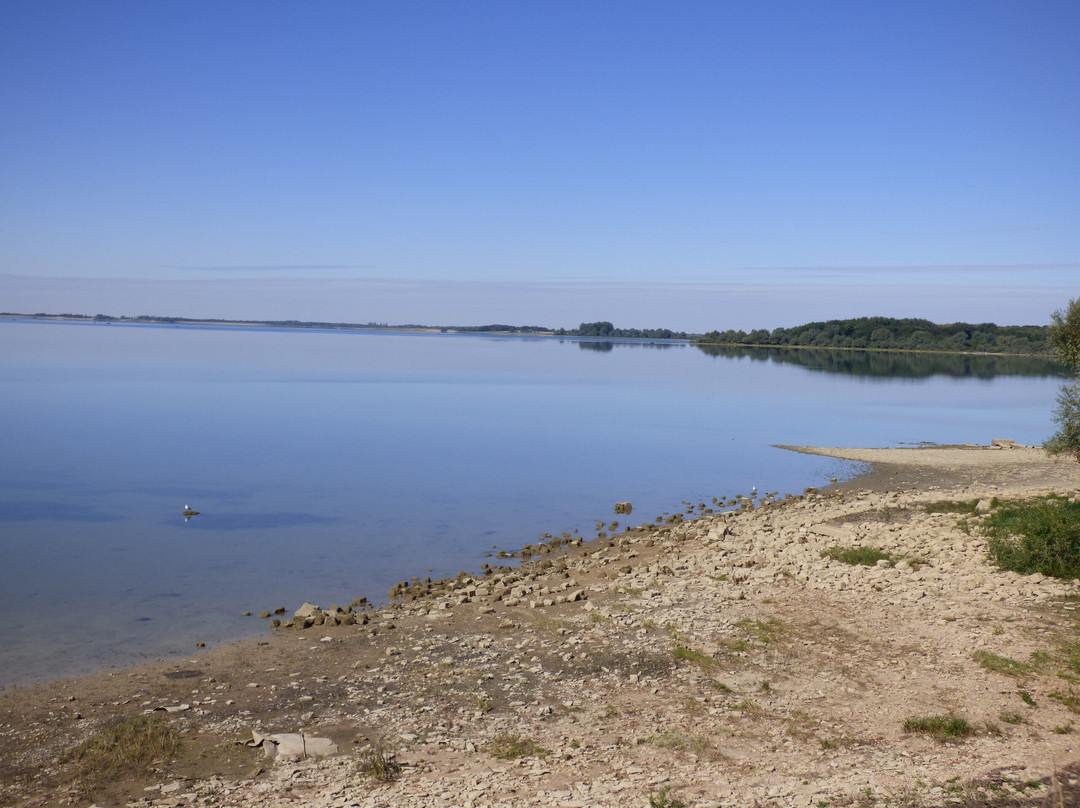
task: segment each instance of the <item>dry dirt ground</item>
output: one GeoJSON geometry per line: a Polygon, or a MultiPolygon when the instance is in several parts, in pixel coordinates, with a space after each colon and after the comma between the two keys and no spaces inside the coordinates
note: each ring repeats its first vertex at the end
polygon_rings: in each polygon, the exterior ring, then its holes
{"type": "Polygon", "coordinates": [[[1030,448],[937,447],[907,450],[805,450],[874,464],[868,474],[832,490],[721,512],[714,503],[687,503],[687,512],[631,529],[607,526],[606,536],[576,547],[542,548],[521,568],[495,568],[486,575],[410,587],[394,605],[349,616],[356,624],[269,630],[265,636],[174,660],[95,676],[0,691],[0,804],[7,806],[583,806],[1080,806],[1080,583],[1000,572],[989,565],[975,517],[963,527],[956,513],[930,513],[926,506],[937,501],[1055,493],[1077,496],[1080,467],[1030,448]],[[183,741],[180,751],[111,773],[75,754],[82,741],[151,711],[183,741]],[[271,760],[247,744],[253,730],[331,738],[340,751],[323,759],[271,760]],[[837,547],[872,546],[890,554],[892,562],[857,567],[821,555],[837,547]],[[965,719],[969,735],[946,743],[916,730],[908,720],[965,719]]]}

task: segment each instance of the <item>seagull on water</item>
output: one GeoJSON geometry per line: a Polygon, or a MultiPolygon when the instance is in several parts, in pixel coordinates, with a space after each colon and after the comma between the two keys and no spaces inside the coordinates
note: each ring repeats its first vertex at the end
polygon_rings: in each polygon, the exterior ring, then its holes
{"type": "Polygon", "coordinates": [[[182,514],[184,517],[186,522],[190,520],[192,516],[200,514],[198,511],[191,509],[190,505],[185,505],[182,514]]]}

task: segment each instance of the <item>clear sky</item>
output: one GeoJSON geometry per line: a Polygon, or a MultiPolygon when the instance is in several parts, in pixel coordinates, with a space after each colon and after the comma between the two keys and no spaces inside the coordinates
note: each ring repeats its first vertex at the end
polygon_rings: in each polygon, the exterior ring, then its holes
{"type": "Polygon", "coordinates": [[[695,331],[792,325],[810,320],[878,314],[1006,324],[1043,323],[1080,290],[1080,2],[1000,0],[672,0],[458,0],[412,1],[2,0],[0,15],[0,310],[448,324],[512,323],[571,327],[584,320],[695,331]]]}

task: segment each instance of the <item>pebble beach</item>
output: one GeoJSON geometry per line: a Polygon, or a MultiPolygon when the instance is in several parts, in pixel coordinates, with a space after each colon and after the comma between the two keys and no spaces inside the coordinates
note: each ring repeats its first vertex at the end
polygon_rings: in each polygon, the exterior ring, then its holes
{"type": "Polygon", "coordinates": [[[989,563],[977,522],[928,506],[945,501],[1079,494],[1080,465],[1031,447],[1005,445],[892,449],[787,448],[867,463],[867,473],[847,483],[772,502],[760,498],[719,514],[704,506],[631,528],[637,514],[612,516],[624,522],[597,539],[536,548],[520,566],[492,566],[483,574],[398,586],[386,605],[291,604],[262,637],[126,670],[0,691],[0,803],[6,806],[312,806],[336,808],[463,806],[798,806],[1080,805],[1080,718],[1068,661],[1080,618],[1080,582],[1002,572],[989,563]],[[183,740],[183,750],[136,773],[92,782],[71,752],[112,722],[148,714],[158,716],[183,740]],[[254,740],[271,734],[295,734],[326,754],[268,755],[254,740]],[[971,731],[947,743],[917,729],[917,719],[961,718],[971,731]],[[886,556],[872,565],[843,563],[831,551],[870,546],[886,556]]]}

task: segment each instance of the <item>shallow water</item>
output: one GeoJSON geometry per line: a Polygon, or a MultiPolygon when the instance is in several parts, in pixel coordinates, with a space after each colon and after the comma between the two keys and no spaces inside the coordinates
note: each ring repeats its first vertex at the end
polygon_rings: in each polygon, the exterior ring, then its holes
{"type": "Polygon", "coordinates": [[[359,595],[380,601],[391,584],[415,574],[438,576],[479,568],[494,547],[514,550],[545,532],[593,535],[598,520],[638,523],[717,496],[772,490],[788,493],[856,472],[855,464],[785,452],[773,444],[884,446],[915,442],[982,443],[1001,437],[1039,444],[1051,431],[1049,415],[1060,380],[1049,365],[979,377],[944,369],[893,376],[755,354],[713,356],[686,344],[592,343],[546,338],[0,321],[0,411],[5,435],[0,464],[0,648],[0,685],[70,675],[172,654],[266,630],[264,622],[240,613],[311,601],[346,604],[359,595]],[[631,520],[613,516],[613,504],[626,499],[635,505],[631,520]],[[186,503],[201,512],[186,523],[180,513],[186,503]]]}

